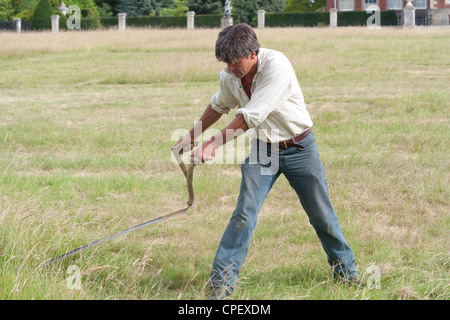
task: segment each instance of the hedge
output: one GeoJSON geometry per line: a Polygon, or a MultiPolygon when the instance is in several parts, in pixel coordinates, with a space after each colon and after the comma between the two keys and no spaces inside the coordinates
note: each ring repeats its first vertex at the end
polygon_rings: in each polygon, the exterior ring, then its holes
{"type": "MultiPolygon", "coordinates": [[[[329,12],[299,12],[295,13],[266,13],[265,20],[265,27],[286,27],[301,26],[306,27],[329,26],[330,14],[329,12]]],[[[339,11],[337,14],[338,26],[365,26],[367,23],[367,19],[374,13],[367,13],[364,11],[339,11]]],[[[380,22],[382,26],[397,26],[397,19],[396,12],[392,10],[388,11],[380,11],[380,22]]]]}
{"type": "MultiPolygon", "coordinates": [[[[131,17],[126,17],[126,25],[132,27],[146,27],[169,28],[187,28],[187,16],[158,16],[152,17],[148,16],[138,17],[133,17],[129,16],[131,17]]],[[[208,15],[194,15],[194,28],[220,28],[222,14],[212,14],[208,15]]],[[[116,27],[118,24],[118,17],[112,17],[110,18],[101,18],[101,25],[106,28],[111,27],[116,27]]],[[[234,23],[239,23],[238,16],[233,15],[233,19],[234,23]]]]}
{"type": "MultiPolygon", "coordinates": [[[[306,27],[329,26],[330,12],[298,12],[296,13],[266,13],[265,18],[265,27],[288,27],[301,26],[306,27]]],[[[139,27],[178,28],[186,28],[187,22],[186,16],[168,17],[147,17],[126,17],[126,26],[139,27]]],[[[367,20],[373,13],[367,13],[364,11],[338,11],[338,26],[366,26],[367,20]]],[[[222,15],[218,14],[212,15],[194,15],[194,28],[219,28],[222,15]]],[[[396,12],[392,10],[380,12],[380,20],[382,26],[396,26],[398,25],[396,12]]],[[[118,25],[118,17],[102,18],[100,24],[104,27],[114,27],[118,25]]],[[[239,17],[233,14],[233,23],[239,23],[239,17]]]]}
{"type": "Polygon", "coordinates": [[[329,25],[329,19],[330,15],[329,12],[297,12],[293,13],[265,13],[265,27],[282,27],[299,26],[312,27],[322,25],[329,25]]]}
{"type": "MultiPolygon", "coordinates": [[[[265,27],[292,27],[301,26],[306,27],[329,26],[330,12],[298,12],[296,13],[266,13],[265,18],[265,27]]],[[[133,27],[177,28],[187,28],[187,16],[157,17],[152,17],[148,16],[142,17],[130,17],[126,17],[126,25],[133,27]]],[[[344,12],[338,12],[338,26],[365,26],[372,13],[369,14],[364,11],[346,11],[344,12]]],[[[118,17],[93,19],[81,18],[81,28],[93,30],[100,26],[105,28],[118,27],[118,17]]],[[[222,14],[213,14],[209,15],[194,15],[194,28],[220,28],[222,14]]],[[[380,11],[381,26],[398,26],[396,11],[390,11],[380,11]]],[[[60,15],[60,29],[66,29],[66,18],[60,15]]],[[[240,23],[238,16],[233,15],[233,24],[240,23]]],[[[9,26],[4,25],[0,25],[0,29],[13,29],[13,25],[9,26]]],[[[22,26],[24,30],[30,27],[26,25],[26,21],[22,21],[22,26]]],[[[44,20],[50,26],[51,19],[49,18],[44,20]]]]}
{"type": "MultiPolygon", "coordinates": [[[[364,11],[347,11],[345,12],[338,12],[338,26],[363,26],[367,25],[367,19],[374,13],[367,13],[364,11]]],[[[398,24],[396,12],[397,11],[391,10],[387,11],[380,11],[380,22],[381,26],[397,26],[398,24]]]]}
{"type": "Polygon", "coordinates": [[[36,8],[32,17],[32,25],[33,29],[40,30],[47,29],[51,29],[51,17],[54,13],[53,9],[49,1],[50,0],[40,0],[36,8]]]}

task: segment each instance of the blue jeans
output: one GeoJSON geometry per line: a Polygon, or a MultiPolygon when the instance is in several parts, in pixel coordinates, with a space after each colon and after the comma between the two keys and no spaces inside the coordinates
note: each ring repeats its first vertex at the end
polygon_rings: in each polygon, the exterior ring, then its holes
{"type": "Polygon", "coordinates": [[[284,150],[278,151],[255,139],[253,140],[250,155],[241,166],[242,178],[240,192],[235,210],[219,244],[213,264],[211,274],[211,287],[226,287],[230,293],[234,290],[239,272],[247,254],[250,241],[257,219],[257,215],[266,197],[279,176],[284,174],[297,195],[327,255],[328,262],[332,268],[333,275],[352,280],[356,279],[356,272],[354,255],[344,236],[328,195],[328,185],[325,178],[325,169],[320,159],[315,138],[312,133],[298,143],[298,147],[292,147],[284,150]]]}

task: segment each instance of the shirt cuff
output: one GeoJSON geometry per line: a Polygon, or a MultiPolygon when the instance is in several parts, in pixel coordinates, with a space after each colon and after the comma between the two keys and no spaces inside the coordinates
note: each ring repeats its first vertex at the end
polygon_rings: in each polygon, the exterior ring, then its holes
{"type": "Polygon", "coordinates": [[[230,112],[230,108],[224,107],[222,107],[217,104],[213,101],[210,101],[211,106],[213,110],[221,114],[228,114],[230,112]]]}
{"type": "Polygon", "coordinates": [[[247,123],[248,128],[254,128],[258,126],[259,126],[260,122],[257,118],[251,116],[245,108],[240,108],[236,111],[235,116],[240,115],[242,114],[246,123],[247,123]]]}

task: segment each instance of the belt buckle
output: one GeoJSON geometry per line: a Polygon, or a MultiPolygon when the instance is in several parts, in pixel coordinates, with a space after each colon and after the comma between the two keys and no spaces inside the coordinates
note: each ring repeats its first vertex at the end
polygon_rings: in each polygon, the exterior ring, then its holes
{"type": "Polygon", "coordinates": [[[275,151],[280,151],[284,150],[288,148],[287,143],[287,141],[284,141],[279,143],[273,144],[272,144],[275,151]],[[284,144],[284,148],[280,147],[281,144],[284,144]]]}

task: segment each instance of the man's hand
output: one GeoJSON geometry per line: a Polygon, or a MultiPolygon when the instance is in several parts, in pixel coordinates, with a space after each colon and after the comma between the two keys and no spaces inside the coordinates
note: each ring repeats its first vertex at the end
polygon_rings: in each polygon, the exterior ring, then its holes
{"type": "Polygon", "coordinates": [[[192,158],[194,163],[203,163],[206,161],[210,161],[214,159],[215,155],[215,149],[213,141],[209,141],[205,143],[194,152],[191,155],[192,158]]]}
{"type": "Polygon", "coordinates": [[[184,152],[187,152],[193,149],[193,147],[197,145],[197,142],[192,141],[192,140],[189,133],[187,135],[181,138],[175,145],[171,147],[171,150],[176,159],[179,165],[182,161],[181,156],[184,152]]]}
{"type": "MultiPolygon", "coordinates": [[[[245,132],[248,128],[243,115],[237,115],[227,127],[217,134],[195,151],[191,153],[191,158],[194,163],[203,163],[206,161],[210,161],[214,159],[216,154],[215,155],[215,150],[229,141],[234,139],[245,132]]],[[[198,138],[199,135],[195,134],[195,132],[203,133],[211,124],[216,122],[220,117],[221,115],[212,109],[211,105],[209,105],[206,110],[200,121],[197,121],[193,129],[176,143],[171,149],[177,158],[180,158],[180,155],[193,149],[197,144],[194,140],[198,138]],[[207,125],[202,128],[202,122],[205,117],[207,120],[207,125]],[[201,127],[196,130],[197,126],[201,127]]]]}
{"type": "Polygon", "coordinates": [[[176,144],[171,147],[172,152],[178,155],[180,155],[191,150],[195,145],[196,143],[191,139],[190,135],[185,135],[187,136],[182,137],[176,144]]]}
{"type": "Polygon", "coordinates": [[[229,141],[234,139],[245,132],[248,128],[244,118],[242,115],[237,115],[233,120],[228,126],[219,133],[214,136],[194,152],[190,155],[195,163],[202,163],[206,161],[210,161],[214,159],[216,149],[223,145],[229,141]]]}

